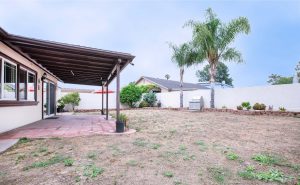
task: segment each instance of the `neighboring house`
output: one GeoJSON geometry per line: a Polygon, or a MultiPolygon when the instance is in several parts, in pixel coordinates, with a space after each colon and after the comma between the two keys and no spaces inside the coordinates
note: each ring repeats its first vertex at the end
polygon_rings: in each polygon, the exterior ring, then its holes
{"type": "MultiPolygon", "coordinates": [[[[215,88],[233,88],[233,86],[226,84],[221,83],[219,82],[215,82],[215,88]]],[[[211,87],[210,82],[200,82],[197,84],[199,84],[210,89],[211,87]]]]}
{"type": "MultiPolygon", "coordinates": [[[[179,91],[180,89],[180,82],[178,81],[169,80],[157,78],[142,76],[136,83],[136,85],[148,85],[150,84],[155,85],[160,88],[160,92],[164,92],[179,91]]],[[[208,89],[208,88],[202,85],[195,83],[185,83],[184,81],[183,86],[183,91],[188,91],[202,89],[208,89]]]]}
{"type": "MultiPolygon", "coordinates": [[[[104,50],[93,48],[56,42],[30,38],[15,35],[8,33],[0,27],[0,133],[46,118],[56,114],[56,101],[58,93],[57,86],[58,81],[66,83],[86,85],[101,86],[107,90],[110,83],[116,78],[120,79],[120,73],[134,58],[132,54],[104,50]]],[[[106,119],[108,119],[108,106],[106,106],[106,119]]],[[[114,98],[114,102],[119,105],[118,99],[114,98]]],[[[119,112],[119,106],[116,105],[117,112],[119,112]]],[[[115,93],[120,93],[118,87],[115,93]]],[[[101,109],[104,110],[104,106],[100,104],[101,109]]],[[[119,81],[117,81],[117,88],[119,85],[119,81]]]]}

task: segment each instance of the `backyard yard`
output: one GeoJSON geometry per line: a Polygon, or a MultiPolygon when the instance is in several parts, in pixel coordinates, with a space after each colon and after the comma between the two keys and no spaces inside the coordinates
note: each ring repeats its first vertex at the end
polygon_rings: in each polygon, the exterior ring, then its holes
{"type": "Polygon", "coordinates": [[[121,135],[98,135],[69,138],[34,139],[21,139],[17,145],[0,155],[0,184],[82,184],[126,185],[145,184],[157,185],[202,184],[273,184],[283,183],[297,184],[300,177],[300,118],[265,116],[237,115],[229,113],[215,112],[197,112],[162,110],[149,110],[135,110],[121,111],[130,117],[129,127],[137,130],[135,134],[121,135]]]}

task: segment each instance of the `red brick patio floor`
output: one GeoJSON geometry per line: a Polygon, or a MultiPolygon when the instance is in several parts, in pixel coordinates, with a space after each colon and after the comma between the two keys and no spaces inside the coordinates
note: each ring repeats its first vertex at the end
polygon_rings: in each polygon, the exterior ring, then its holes
{"type": "MultiPolygon", "coordinates": [[[[64,137],[71,137],[92,135],[99,134],[103,135],[107,135],[120,134],[115,132],[115,120],[105,120],[104,116],[98,115],[62,115],[55,119],[47,119],[38,121],[15,129],[4,133],[0,134],[0,139],[15,139],[24,137],[31,138],[41,138],[64,137]]],[[[131,129],[121,134],[128,134],[136,131],[131,129]]]]}

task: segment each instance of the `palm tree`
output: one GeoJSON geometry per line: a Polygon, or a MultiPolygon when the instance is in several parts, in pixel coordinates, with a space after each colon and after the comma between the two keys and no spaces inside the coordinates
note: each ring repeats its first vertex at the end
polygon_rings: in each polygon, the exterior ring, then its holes
{"type": "Polygon", "coordinates": [[[191,59],[188,63],[188,65],[198,64],[207,61],[210,66],[211,99],[210,107],[214,109],[214,87],[217,69],[217,65],[219,64],[219,61],[233,61],[238,63],[242,63],[243,61],[241,53],[230,45],[234,40],[238,34],[243,33],[248,34],[250,31],[250,25],[247,18],[243,17],[239,17],[232,20],[227,24],[222,23],[220,19],[214,14],[211,8],[206,10],[206,20],[203,22],[196,22],[191,20],[184,25],[189,26],[193,29],[193,37],[192,42],[193,51],[190,57],[191,59]]]}
{"type": "Polygon", "coordinates": [[[169,46],[173,51],[172,60],[180,69],[180,108],[183,108],[183,84],[184,66],[185,66],[189,63],[187,62],[190,61],[189,57],[191,56],[190,51],[189,44],[186,44],[186,43],[179,46],[174,45],[170,43],[169,46]]]}
{"type": "Polygon", "coordinates": [[[166,74],[165,77],[168,81],[170,79],[170,75],[168,74],[166,74]]]}

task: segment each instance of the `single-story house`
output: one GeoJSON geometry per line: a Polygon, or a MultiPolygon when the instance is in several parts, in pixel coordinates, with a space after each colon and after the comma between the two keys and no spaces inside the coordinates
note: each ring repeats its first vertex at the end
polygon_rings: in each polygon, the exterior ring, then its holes
{"type": "MultiPolygon", "coordinates": [[[[105,86],[107,91],[109,85],[113,79],[117,79],[116,91],[117,99],[119,101],[120,78],[120,73],[134,58],[132,54],[104,50],[43,40],[14,35],[7,32],[0,27],[0,124],[0,133],[43,119],[47,118],[56,114],[56,107],[57,85],[58,81],[75,84],[102,86],[102,92],[105,86]]],[[[120,103],[116,100],[117,115],[118,117],[120,103]]],[[[106,109],[106,119],[108,119],[108,103],[106,109]]],[[[102,104],[102,112],[103,110],[103,102],[102,104]]]]}
{"type": "MultiPolygon", "coordinates": [[[[180,82],[178,81],[164,79],[149,77],[143,76],[138,80],[136,81],[136,85],[148,85],[150,84],[155,85],[159,88],[160,92],[164,92],[179,91],[180,89],[180,82]]],[[[184,82],[183,85],[183,91],[188,91],[202,89],[208,89],[208,88],[200,84],[194,83],[188,83],[184,82]]]]}

